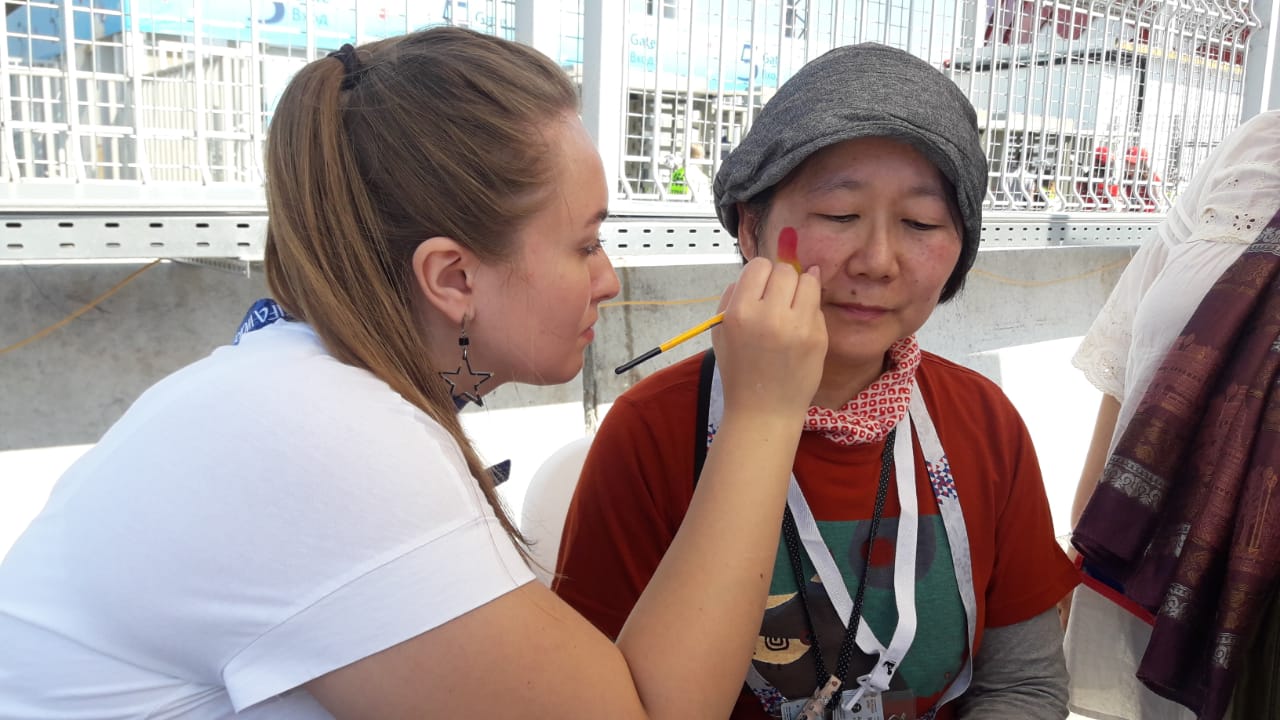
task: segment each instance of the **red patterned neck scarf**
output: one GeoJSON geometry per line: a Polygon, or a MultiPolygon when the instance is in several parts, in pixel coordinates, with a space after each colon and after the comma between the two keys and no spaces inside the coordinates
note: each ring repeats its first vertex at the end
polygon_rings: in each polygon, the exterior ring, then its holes
{"type": "Polygon", "coordinates": [[[884,441],[890,432],[907,414],[913,380],[921,360],[921,350],[913,335],[896,342],[888,348],[889,367],[880,377],[838,410],[810,406],[806,417],[805,430],[819,432],[827,439],[839,444],[850,446],[884,441]]]}

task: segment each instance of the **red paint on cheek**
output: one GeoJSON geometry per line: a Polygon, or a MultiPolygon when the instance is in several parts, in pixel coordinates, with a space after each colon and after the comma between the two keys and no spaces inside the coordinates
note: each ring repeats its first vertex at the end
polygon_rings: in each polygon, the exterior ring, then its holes
{"type": "Polygon", "coordinates": [[[789,226],[783,228],[779,236],[778,243],[778,259],[789,264],[799,273],[803,273],[804,270],[798,259],[798,234],[795,228],[789,226]]]}

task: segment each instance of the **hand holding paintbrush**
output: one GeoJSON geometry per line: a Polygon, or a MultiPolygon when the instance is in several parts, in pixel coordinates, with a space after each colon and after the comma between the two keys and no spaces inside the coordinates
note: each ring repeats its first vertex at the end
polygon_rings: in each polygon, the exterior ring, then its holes
{"type": "MultiPolygon", "coordinates": [[[[724,313],[720,312],[703,322],[675,336],[658,346],[615,368],[615,374],[621,374],[633,368],[639,364],[675,347],[692,338],[720,324],[724,318],[724,313]]],[[[778,260],[789,264],[799,273],[803,274],[804,270],[798,260],[798,234],[793,227],[784,227],[780,233],[778,243],[778,260]]]]}
{"type": "Polygon", "coordinates": [[[717,371],[722,381],[725,415],[721,428],[733,418],[749,420],[751,426],[760,421],[766,426],[796,422],[805,415],[822,376],[827,346],[826,321],[821,309],[821,285],[816,267],[799,274],[786,264],[758,257],[750,261],[720,304],[725,316],[723,322],[711,333],[717,371]]]}

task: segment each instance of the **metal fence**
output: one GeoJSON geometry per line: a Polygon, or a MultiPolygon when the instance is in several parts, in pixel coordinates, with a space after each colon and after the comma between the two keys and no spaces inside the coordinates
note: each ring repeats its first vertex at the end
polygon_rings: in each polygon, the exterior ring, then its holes
{"type": "Polygon", "coordinates": [[[1015,213],[1162,211],[1201,160],[1240,119],[1252,35],[1260,23],[1249,0],[536,0],[459,0],[217,0],[35,0],[7,3],[0,60],[0,213],[106,211],[262,212],[261,148],[276,98],[297,68],[347,42],[357,43],[446,22],[532,43],[561,63],[584,87],[584,99],[611,107],[600,116],[616,139],[601,147],[623,213],[710,217],[710,181],[725,153],[731,150],[778,87],[808,60],[838,45],[870,40],[906,49],[949,74],[976,106],[989,160],[988,209],[1015,213]],[[599,29],[613,74],[586,73],[586,39],[591,13],[607,13],[616,20],[599,29]]]}
{"type": "Polygon", "coordinates": [[[0,85],[6,94],[0,114],[0,181],[13,184],[102,180],[143,183],[261,184],[261,146],[274,103],[290,76],[305,63],[350,42],[360,43],[439,23],[469,26],[514,39],[514,3],[509,0],[458,0],[434,3],[345,1],[288,3],[181,0],[61,0],[6,3],[5,41],[0,44],[0,85]]]}
{"type": "Polygon", "coordinates": [[[837,45],[871,40],[905,49],[950,74],[976,106],[990,164],[987,208],[1020,211],[1162,211],[1205,154],[1240,120],[1249,35],[1259,25],[1248,0],[1213,0],[1207,3],[1178,0],[964,0],[958,3],[921,0],[839,2],[835,0],[786,0],[771,2],[676,3],[671,13],[633,10],[626,15],[629,54],[620,91],[628,93],[620,193],[629,199],[706,203],[706,181],[777,88],[807,60],[837,45]]]}

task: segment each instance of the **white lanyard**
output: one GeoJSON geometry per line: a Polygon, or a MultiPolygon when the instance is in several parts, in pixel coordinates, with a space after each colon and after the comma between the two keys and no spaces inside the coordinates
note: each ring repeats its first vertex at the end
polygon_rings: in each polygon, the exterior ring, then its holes
{"type": "MultiPolygon", "coordinates": [[[[952,555],[954,571],[967,623],[968,656],[962,669],[935,707],[940,707],[964,693],[972,679],[974,642],[976,630],[976,599],[969,542],[959,501],[946,457],[918,386],[913,383],[908,417],[899,425],[904,430],[895,441],[894,461],[901,509],[895,555],[894,589],[899,621],[888,647],[882,645],[862,619],[855,635],[858,646],[866,653],[878,655],[877,663],[871,672],[858,679],[859,689],[842,695],[846,706],[851,706],[868,690],[884,693],[914,639],[917,627],[917,616],[914,599],[919,517],[917,504],[914,450],[911,429],[917,433],[952,555]],[[910,572],[904,575],[904,566],[909,566],[910,572]]],[[[847,586],[817,529],[812,513],[792,474],[788,490],[788,504],[796,521],[798,532],[832,602],[846,628],[853,609],[847,586]]],[[[710,439],[723,417],[723,386],[718,367],[714,371],[710,392],[707,431],[710,439]]],[[[751,664],[746,682],[757,692],[767,687],[768,683],[751,664]]]]}
{"type": "MultiPolygon", "coordinates": [[[[864,617],[860,619],[856,634],[857,645],[865,653],[879,657],[871,672],[858,678],[858,691],[843,694],[845,709],[851,709],[866,691],[883,692],[889,689],[893,674],[911,647],[917,628],[917,617],[915,603],[915,582],[919,517],[916,492],[914,446],[909,422],[900,423],[894,450],[895,481],[901,509],[895,547],[894,590],[898,622],[887,648],[877,638],[864,617]]],[[[788,490],[788,505],[794,517],[799,535],[824,587],[844,626],[847,627],[852,614],[853,604],[848,588],[828,547],[821,537],[815,519],[793,473],[788,490]]],[[[871,562],[869,552],[865,562],[871,562]]]]}

